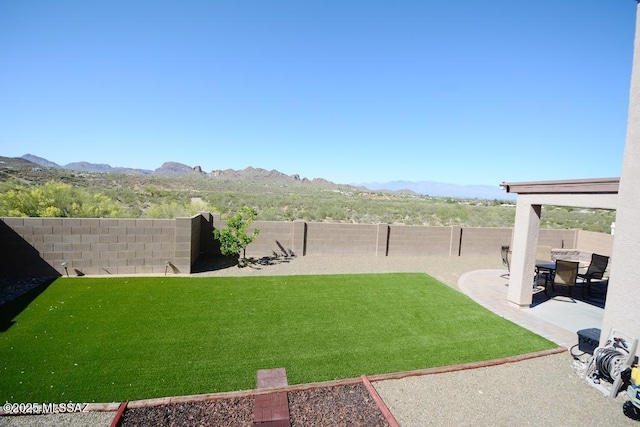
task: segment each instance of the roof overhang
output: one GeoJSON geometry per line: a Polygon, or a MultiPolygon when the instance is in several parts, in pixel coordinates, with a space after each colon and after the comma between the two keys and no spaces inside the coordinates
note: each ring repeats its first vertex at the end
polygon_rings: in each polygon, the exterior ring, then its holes
{"type": "Polygon", "coordinates": [[[617,194],[619,186],[620,178],[597,178],[593,179],[582,179],[529,182],[504,182],[500,185],[507,193],[526,194],[617,194]]]}

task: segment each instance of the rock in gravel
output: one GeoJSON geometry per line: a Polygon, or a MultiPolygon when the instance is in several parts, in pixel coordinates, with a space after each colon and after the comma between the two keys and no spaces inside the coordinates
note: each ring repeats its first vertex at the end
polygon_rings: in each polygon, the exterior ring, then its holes
{"type": "Polygon", "coordinates": [[[319,388],[288,393],[291,427],[324,426],[339,426],[388,427],[389,424],[363,384],[319,388]]]}

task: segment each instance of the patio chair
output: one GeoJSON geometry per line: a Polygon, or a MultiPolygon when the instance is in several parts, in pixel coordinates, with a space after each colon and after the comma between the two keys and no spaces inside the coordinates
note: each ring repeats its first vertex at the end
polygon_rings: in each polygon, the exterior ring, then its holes
{"type": "Polygon", "coordinates": [[[553,292],[555,293],[555,285],[567,286],[569,290],[569,295],[572,299],[572,289],[576,284],[578,274],[579,262],[563,260],[557,260],[555,272],[551,280],[545,282],[545,295],[548,295],[548,288],[547,284],[550,283],[553,292]]]}
{"type": "Polygon", "coordinates": [[[603,279],[604,274],[608,265],[609,260],[609,256],[600,255],[593,252],[590,263],[585,273],[579,273],[578,278],[582,280],[583,290],[583,296],[591,295],[591,288],[592,280],[599,280],[603,279]]]}
{"type": "Polygon", "coordinates": [[[507,267],[508,272],[510,272],[510,246],[503,246],[505,245],[501,246],[501,253],[503,265],[507,267]]]}

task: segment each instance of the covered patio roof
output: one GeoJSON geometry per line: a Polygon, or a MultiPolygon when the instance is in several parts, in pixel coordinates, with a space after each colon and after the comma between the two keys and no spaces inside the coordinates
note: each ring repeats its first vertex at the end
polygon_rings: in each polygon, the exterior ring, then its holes
{"type": "Polygon", "coordinates": [[[501,186],[507,193],[526,194],[617,194],[619,186],[620,178],[598,178],[594,179],[581,179],[531,182],[503,182],[501,186]]]}

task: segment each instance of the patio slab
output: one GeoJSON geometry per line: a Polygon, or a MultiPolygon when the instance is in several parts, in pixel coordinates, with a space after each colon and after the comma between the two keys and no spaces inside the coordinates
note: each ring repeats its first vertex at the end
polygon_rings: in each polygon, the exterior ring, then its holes
{"type": "Polygon", "coordinates": [[[543,288],[538,288],[537,295],[531,308],[519,308],[512,305],[507,301],[508,277],[506,270],[476,270],[463,274],[458,283],[459,289],[480,304],[497,314],[554,342],[559,345],[569,349],[578,343],[577,331],[592,328],[601,328],[604,313],[604,309],[596,305],[559,295],[549,298],[544,297],[543,288]]]}

